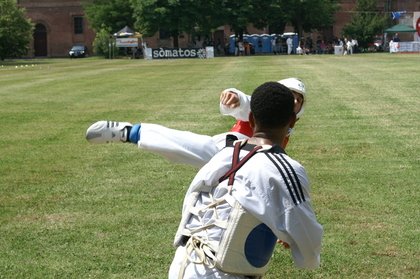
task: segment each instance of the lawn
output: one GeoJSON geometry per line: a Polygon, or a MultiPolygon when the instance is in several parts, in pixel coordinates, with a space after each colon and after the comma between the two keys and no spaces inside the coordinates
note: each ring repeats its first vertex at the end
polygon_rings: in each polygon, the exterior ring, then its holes
{"type": "Polygon", "coordinates": [[[234,120],[218,113],[219,91],[229,87],[235,87],[249,93],[262,82],[294,76],[301,78],[307,86],[308,96],[304,116],[297,124],[288,149],[289,154],[304,164],[311,180],[313,205],[324,231],[321,268],[313,271],[298,270],[294,267],[288,250],[277,247],[267,278],[418,278],[420,274],[420,132],[420,54],[395,55],[383,54],[284,56],[228,57],[211,59],[153,60],[54,59],[24,60],[0,62],[0,249],[0,278],[165,278],[174,253],[172,242],[179,220],[183,196],[196,171],[193,167],[171,163],[160,157],[127,144],[91,145],[84,139],[86,128],[96,120],[111,120],[156,123],[170,127],[211,135],[229,130],[234,120]]]}

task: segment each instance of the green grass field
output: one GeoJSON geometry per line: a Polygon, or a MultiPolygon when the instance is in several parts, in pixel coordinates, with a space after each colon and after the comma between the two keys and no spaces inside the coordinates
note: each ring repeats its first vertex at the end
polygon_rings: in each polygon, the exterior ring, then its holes
{"type": "Polygon", "coordinates": [[[84,138],[87,126],[99,119],[154,123],[211,135],[229,130],[234,120],[218,113],[219,92],[224,88],[235,87],[249,93],[262,82],[294,76],[299,77],[307,84],[308,95],[305,116],[298,122],[287,152],[305,165],[312,184],[313,206],[325,230],[322,254],[322,266],[314,271],[299,270],[294,267],[288,250],[277,247],[267,278],[420,278],[420,272],[420,132],[420,54],[394,55],[384,53],[347,56],[281,56],[229,57],[204,60],[103,60],[99,58],[14,61],[4,61],[0,68],[0,278],[165,278],[174,253],[172,242],[179,220],[183,196],[196,171],[193,167],[171,163],[156,155],[140,150],[130,144],[90,145],[84,138]]]}

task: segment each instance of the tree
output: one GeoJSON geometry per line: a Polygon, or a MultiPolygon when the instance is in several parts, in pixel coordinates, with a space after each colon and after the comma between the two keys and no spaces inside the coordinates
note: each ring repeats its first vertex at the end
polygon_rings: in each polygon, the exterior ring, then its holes
{"type": "Polygon", "coordinates": [[[305,32],[310,32],[315,29],[320,30],[324,28],[332,26],[334,22],[334,15],[337,9],[338,9],[337,0],[282,0],[283,7],[287,7],[288,10],[287,13],[289,21],[294,27],[296,32],[301,35],[305,32]]]}
{"type": "MultiPolygon", "coordinates": [[[[287,23],[291,23],[301,35],[304,31],[310,31],[314,29],[320,29],[332,25],[334,12],[337,8],[337,0],[269,0],[265,1],[247,0],[131,0],[113,0],[109,1],[99,0],[93,0],[86,9],[91,25],[98,30],[101,26],[109,27],[111,22],[118,22],[119,18],[132,20],[136,29],[146,36],[152,36],[157,32],[172,38],[174,47],[178,47],[178,36],[182,33],[207,35],[221,25],[229,25],[236,35],[241,37],[246,30],[250,23],[260,29],[269,27],[269,33],[282,33],[287,23]],[[125,13],[122,17],[114,18],[110,16],[119,13],[125,13]],[[129,2],[131,7],[127,8],[129,2]]],[[[132,26],[129,22],[127,25],[132,26]]]]}
{"type": "MultiPolygon", "coordinates": [[[[136,18],[136,26],[141,32],[147,36],[153,35],[158,31],[163,31],[168,32],[174,41],[174,46],[177,47],[177,43],[178,35],[184,32],[191,34],[197,33],[202,34],[209,34],[218,27],[224,25],[229,25],[237,36],[241,36],[246,30],[248,25],[255,22],[265,27],[267,23],[271,23],[275,20],[262,20],[260,16],[264,15],[266,19],[267,11],[271,11],[272,18],[274,18],[275,12],[272,6],[265,4],[273,1],[263,1],[245,0],[141,0],[131,0],[136,18]]],[[[285,24],[281,19],[283,29],[285,24]]]]}
{"type": "Polygon", "coordinates": [[[243,33],[246,32],[248,24],[252,23],[252,19],[254,19],[253,11],[254,7],[253,3],[258,1],[248,0],[234,0],[230,1],[225,1],[224,4],[221,16],[224,18],[224,24],[228,24],[238,37],[242,37],[243,33]]]}
{"type": "Polygon", "coordinates": [[[236,33],[246,30],[247,25],[251,23],[256,27],[261,29],[267,27],[269,33],[283,33],[287,23],[291,23],[298,33],[309,32],[315,29],[322,29],[331,26],[334,20],[333,16],[338,7],[337,0],[280,0],[262,1],[237,0],[233,1],[226,1],[224,7],[226,20],[224,24],[229,24],[236,33]]]}
{"type": "Polygon", "coordinates": [[[9,0],[0,0],[0,59],[20,57],[27,54],[32,37],[33,25],[30,20],[25,17],[25,13],[23,9],[18,7],[15,1],[9,0]]]}
{"type": "Polygon", "coordinates": [[[202,34],[209,34],[217,28],[225,24],[224,15],[224,11],[222,8],[224,4],[225,0],[197,0],[195,1],[190,1],[194,4],[188,7],[189,14],[186,16],[190,19],[189,26],[192,26],[194,32],[198,32],[202,34]]]}
{"type": "Polygon", "coordinates": [[[382,34],[387,22],[387,17],[377,9],[377,0],[358,0],[355,10],[355,13],[350,23],[343,27],[343,35],[353,38],[357,39],[359,46],[363,48],[367,48],[369,43],[372,42],[374,37],[378,34],[382,34]]]}
{"type": "MultiPolygon", "coordinates": [[[[199,27],[200,18],[202,15],[199,11],[200,4],[208,6],[205,1],[183,0],[131,0],[136,20],[136,28],[143,34],[147,36],[151,36],[159,31],[168,34],[173,40],[174,47],[178,47],[178,36],[183,32],[191,33],[196,29],[204,28],[208,29],[210,25],[203,24],[199,27]]],[[[211,9],[206,12],[212,12],[211,9]]]]}
{"type": "Polygon", "coordinates": [[[279,34],[283,33],[289,19],[288,10],[286,5],[280,0],[275,1],[255,1],[253,5],[254,7],[254,13],[250,16],[252,16],[251,22],[252,22],[254,26],[260,29],[268,27],[268,33],[270,34],[275,33],[279,34]]]}
{"type": "Polygon", "coordinates": [[[93,0],[85,3],[84,9],[89,21],[89,23],[94,30],[98,31],[102,29],[107,29],[114,33],[126,26],[133,27],[135,20],[133,14],[133,8],[128,0],[93,0]]]}
{"type": "Polygon", "coordinates": [[[93,43],[93,49],[95,54],[98,55],[104,56],[106,58],[110,58],[114,57],[114,55],[118,53],[119,50],[114,41],[113,37],[110,36],[111,33],[109,29],[108,29],[104,28],[102,28],[98,31],[96,33],[95,39],[93,43]]]}

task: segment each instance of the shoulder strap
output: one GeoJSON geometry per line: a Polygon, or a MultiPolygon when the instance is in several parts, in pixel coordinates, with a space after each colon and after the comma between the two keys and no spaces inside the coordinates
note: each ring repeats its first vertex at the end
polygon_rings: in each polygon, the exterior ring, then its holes
{"type": "Polygon", "coordinates": [[[244,164],[246,162],[260,149],[263,147],[259,146],[255,146],[241,161],[239,158],[239,154],[241,149],[244,145],[241,144],[243,143],[238,141],[235,145],[233,154],[232,159],[232,166],[230,170],[224,175],[219,179],[219,183],[223,181],[228,178],[229,178],[228,185],[233,185],[234,178],[235,174],[244,164]]]}

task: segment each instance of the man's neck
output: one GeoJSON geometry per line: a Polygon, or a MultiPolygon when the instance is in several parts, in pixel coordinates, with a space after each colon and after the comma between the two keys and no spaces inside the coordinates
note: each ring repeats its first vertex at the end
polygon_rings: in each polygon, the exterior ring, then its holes
{"type": "Polygon", "coordinates": [[[256,131],[252,137],[248,140],[248,143],[258,145],[276,145],[274,144],[281,146],[284,141],[284,139],[286,135],[285,133],[276,133],[260,132],[256,131]]]}

